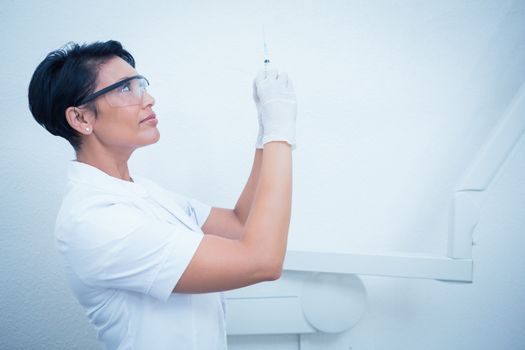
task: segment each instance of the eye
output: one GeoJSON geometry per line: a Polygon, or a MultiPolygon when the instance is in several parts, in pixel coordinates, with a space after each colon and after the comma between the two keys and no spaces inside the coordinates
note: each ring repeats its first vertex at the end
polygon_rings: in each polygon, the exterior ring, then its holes
{"type": "Polygon", "coordinates": [[[130,88],[130,84],[131,83],[127,82],[121,86],[118,91],[121,92],[125,92],[130,91],[131,87],[130,88]]]}

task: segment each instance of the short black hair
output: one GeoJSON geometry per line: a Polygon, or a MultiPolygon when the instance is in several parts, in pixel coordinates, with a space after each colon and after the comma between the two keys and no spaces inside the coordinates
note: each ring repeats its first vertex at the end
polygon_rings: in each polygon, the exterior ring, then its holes
{"type": "MultiPolygon", "coordinates": [[[[135,61],[132,55],[124,48],[120,42],[113,40],[103,42],[96,42],[89,44],[85,43],[81,45],[73,42],[68,42],[62,47],[49,53],[37,67],[29,84],[28,93],[29,108],[35,120],[53,135],[60,136],[68,140],[75,150],[79,151],[81,144],[80,134],[70,126],[65,117],[65,112],[68,107],[75,106],[84,98],[95,91],[98,74],[101,65],[116,56],[121,58],[135,68],[135,61]]],[[[95,103],[87,103],[86,107],[97,114],[95,103]]]]}

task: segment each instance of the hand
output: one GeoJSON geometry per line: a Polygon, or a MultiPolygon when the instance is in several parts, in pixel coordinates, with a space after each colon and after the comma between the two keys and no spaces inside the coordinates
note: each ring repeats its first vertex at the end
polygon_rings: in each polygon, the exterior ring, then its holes
{"type": "Polygon", "coordinates": [[[255,146],[258,149],[263,149],[263,141],[264,127],[262,123],[262,117],[260,107],[260,101],[258,96],[257,95],[257,90],[255,80],[254,78],[253,85],[253,98],[256,106],[258,117],[258,126],[259,124],[257,140],[255,146]]]}
{"type": "Polygon", "coordinates": [[[296,148],[295,131],[297,112],[297,103],[295,93],[291,82],[286,73],[280,73],[273,69],[268,71],[266,77],[264,70],[260,70],[254,81],[254,99],[258,108],[258,113],[260,120],[260,126],[259,133],[262,134],[262,145],[272,141],[285,141],[291,145],[293,150],[296,148]]]}

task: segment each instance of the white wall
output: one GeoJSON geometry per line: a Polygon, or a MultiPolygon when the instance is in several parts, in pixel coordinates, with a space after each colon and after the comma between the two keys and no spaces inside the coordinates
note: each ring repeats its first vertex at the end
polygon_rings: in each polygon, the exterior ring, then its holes
{"type": "MultiPolygon", "coordinates": [[[[163,185],[216,206],[233,207],[249,174],[257,128],[251,89],[252,78],[262,66],[262,23],[266,29],[272,62],[292,77],[299,100],[298,146],[294,154],[294,202],[289,244],[290,249],[338,252],[401,251],[444,255],[446,251],[448,205],[456,182],[486,138],[525,79],[525,5],[522,0],[448,1],[353,1],[307,2],[302,1],[219,2],[173,1],[126,2],[4,1],[0,7],[1,116],[4,122],[0,132],[0,183],[2,202],[0,213],[0,347],[8,349],[77,349],[98,348],[92,328],[69,291],[53,241],[53,225],[64,187],[66,162],[75,156],[67,142],[47,134],[32,118],[27,106],[27,87],[33,71],[46,54],[69,41],[119,40],[137,58],[137,70],[149,78],[162,138],[158,144],[139,150],[131,161],[131,171],[151,177],[163,185]]],[[[363,276],[370,303],[363,319],[353,330],[338,336],[319,336],[311,340],[331,349],[525,349],[525,261],[521,247],[525,246],[525,142],[523,136],[487,193],[479,223],[475,230],[474,283],[470,284],[363,276]]],[[[229,337],[231,349],[297,349],[297,335],[229,337]]]]}

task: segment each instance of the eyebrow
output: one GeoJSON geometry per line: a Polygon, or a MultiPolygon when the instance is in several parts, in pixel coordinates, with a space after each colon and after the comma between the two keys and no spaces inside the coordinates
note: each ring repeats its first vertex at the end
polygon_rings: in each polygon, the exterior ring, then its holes
{"type": "Polygon", "coordinates": [[[125,76],[105,87],[98,90],[99,91],[104,90],[111,86],[115,85],[130,78],[138,76],[136,75],[131,75],[129,76],[125,76]]]}
{"type": "Polygon", "coordinates": [[[114,83],[116,83],[120,82],[129,78],[138,76],[138,74],[133,74],[135,75],[125,76],[121,78],[114,83]]]}

